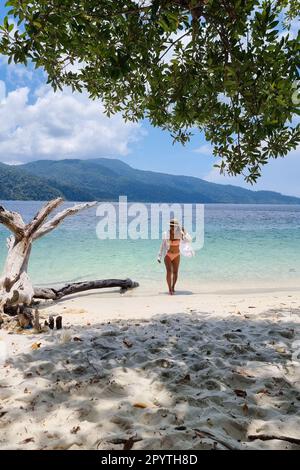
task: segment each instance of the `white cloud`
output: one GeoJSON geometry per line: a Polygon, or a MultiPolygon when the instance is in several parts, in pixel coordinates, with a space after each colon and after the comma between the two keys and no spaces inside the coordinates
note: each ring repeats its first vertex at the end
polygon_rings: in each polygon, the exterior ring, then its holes
{"type": "MultiPolygon", "coordinates": [[[[251,189],[250,185],[245,184],[244,178],[241,176],[232,176],[221,174],[219,169],[215,167],[213,167],[209,172],[209,173],[204,176],[204,179],[210,182],[233,185],[243,186],[248,188],[251,189]]],[[[220,160],[216,163],[217,165],[220,161],[220,160]]]]}
{"type": "Polygon", "coordinates": [[[0,80],[0,105],[4,104],[4,103],[6,96],[6,85],[4,81],[0,80]]]}
{"type": "Polygon", "coordinates": [[[40,86],[46,81],[46,75],[42,67],[35,71],[34,65],[29,61],[27,66],[20,64],[16,64],[13,62],[8,65],[8,58],[5,56],[0,56],[0,73],[3,78],[6,82],[8,88],[12,89],[21,87],[28,86],[32,89],[35,87],[40,86]]]}
{"type": "Polygon", "coordinates": [[[29,67],[25,67],[21,64],[19,64],[11,63],[9,67],[7,69],[7,79],[11,82],[18,83],[18,84],[22,83],[22,84],[27,81],[32,81],[33,79],[33,72],[29,67]]]}
{"type": "Polygon", "coordinates": [[[24,162],[37,159],[84,158],[91,158],[101,156],[124,156],[129,153],[131,144],[140,139],[145,133],[140,124],[134,123],[125,123],[120,115],[116,115],[111,118],[105,116],[100,102],[90,100],[86,94],[73,94],[68,89],[63,92],[55,93],[48,87],[41,87],[36,91],[33,104],[29,102],[29,87],[23,87],[9,93],[0,107],[0,161],[7,162],[24,162]]]}
{"type": "Polygon", "coordinates": [[[203,155],[208,156],[212,156],[213,154],[213,147],[209,144],[203,144],[198,148],[194,149],[194,152],[203,155]]]}

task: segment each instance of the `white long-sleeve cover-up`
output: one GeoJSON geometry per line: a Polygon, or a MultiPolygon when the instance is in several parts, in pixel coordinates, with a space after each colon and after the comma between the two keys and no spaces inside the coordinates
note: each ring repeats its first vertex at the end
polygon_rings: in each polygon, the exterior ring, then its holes
{"type": "MultiPolygon", "coordinates": [[[[180,250],[180,254],[181,254],[186,257],[191,257],[195,256],[195,253],[192,247],[192,237],[186,232],[182,232],[182,238],[180,238],[180,244],[179,246],[180,250]]],[[[161,259],[165,257],[166,254],[170,247],[170,243],[169,234],[170,233],[164,232],[162,237],[162,241],[158,255],[158,260],[161,261],[161,259]]]]}

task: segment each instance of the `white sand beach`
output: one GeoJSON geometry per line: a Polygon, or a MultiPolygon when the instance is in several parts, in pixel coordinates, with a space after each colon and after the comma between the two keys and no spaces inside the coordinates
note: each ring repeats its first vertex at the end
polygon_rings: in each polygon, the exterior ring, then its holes
{"type": "Polygon", "coordinates": [[[9,329],[0,328],[0,354],[1,366],[0,397],[0,449],[228,449],[300,449],[300,291],[293,289],[252,289],[199,293],[183,290],[173,297],[150,289],[144,291],[142,287],[121,296],[118,292],[89,293],[70,297],[62,301],[41,306],[41,316],[43,320],[52,315],[63,315],[63,329],[37,334],[29,330],[18,333],[9,329]]]}

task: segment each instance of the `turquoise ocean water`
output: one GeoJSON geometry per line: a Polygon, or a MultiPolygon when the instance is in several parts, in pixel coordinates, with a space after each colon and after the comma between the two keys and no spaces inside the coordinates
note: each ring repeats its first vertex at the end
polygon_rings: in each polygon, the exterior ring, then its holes
{"type": "MultiPolygon", "coordinates": [[[[181,259],[181,279],[199,287],[210,284],[218,286],[228,283],[233,286],[244,284],[259,286],[265,284],[277,286],[289,284],[294,287],[300,286],[300,206],[270,205],[229,205],[214,204],[205,206],[205,236],[203,249],[197,252],[193,259],[181,259]]],[[[96,216],[96,209],[92,208],[65,220],[61,226],[45,237],[34,243],[29,270],[35,284],[40,285],[47,285],[87,279],[96,279],[116,277],[130,277],[146,285],[164,281],[164,267],[156,262],[156,258],[160,243],[158,240],[99,240],[96,235],[96,227],[99,220],[96,216]]],[[[41,206],[41,202],[1,202],[8,209],[20,212],[25,220],[29,221],[41,206]]],[[[0,265],[2,269],[6,253],[6,239],[8,232],[0,224],[0,265]]]]}

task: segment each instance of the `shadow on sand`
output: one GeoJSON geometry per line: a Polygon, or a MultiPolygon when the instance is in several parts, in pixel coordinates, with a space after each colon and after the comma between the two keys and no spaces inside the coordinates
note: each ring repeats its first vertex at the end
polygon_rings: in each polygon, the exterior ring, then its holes
{"type": "Polygon", "coordinates": [[[5,413],[1,419],[0,447],[6,448],[9,441],[12,448],[52,449],[122,449],[130,438],[133,449],[231,449],[264,448],[283,449],[300,448],[298,444],[278,439],[265,440],[253,439],[250,434],[292,437],[300,427],[300,399],[299,364],[292,355],[299,323],[300,310],[279,310],[267,311],[260,315],[253,314],[249,320],[237,314],[226,318],[212,317],[209,313],[160,315],[148,320],[121,320],[82,326],[28,338],[30,344],[38,340],[42,343],[40,349],[12,357],[7,361],[6,374],[0,385],[2,402],[1,411],[5,413]],[[14,387],[8,380],[14,376],[14,387]]]}

